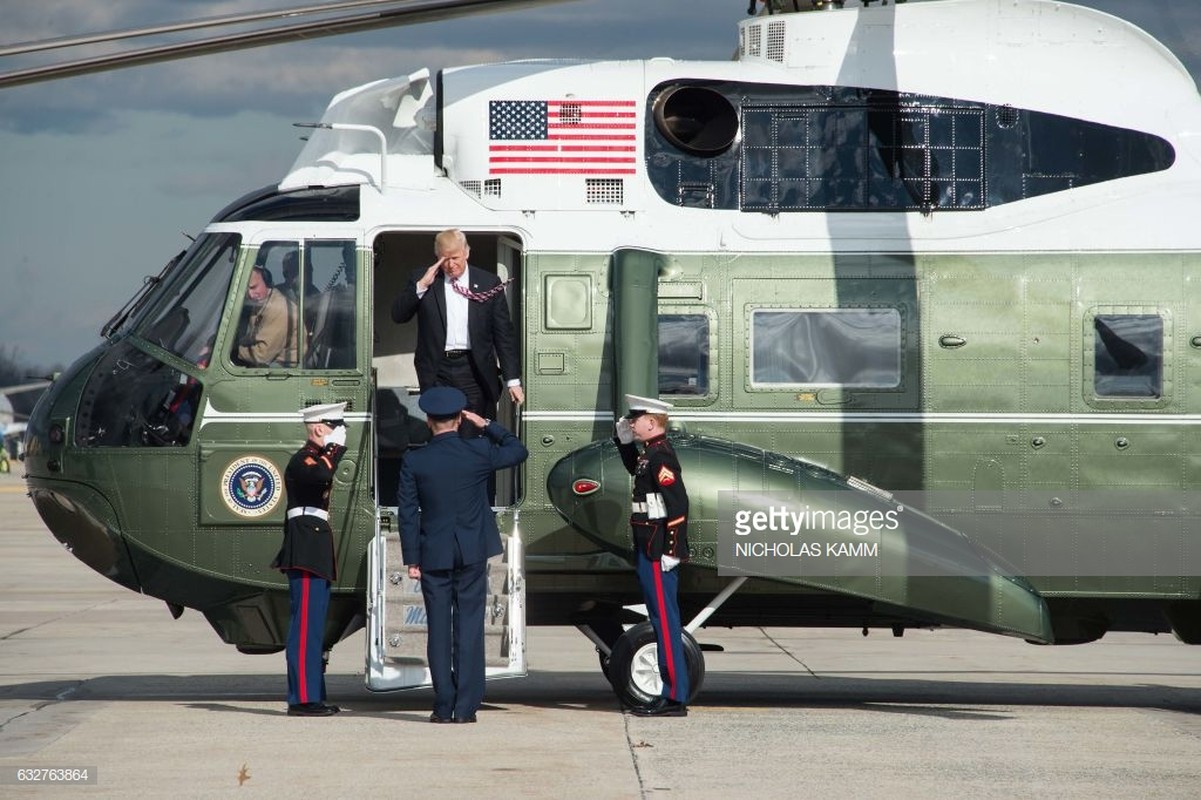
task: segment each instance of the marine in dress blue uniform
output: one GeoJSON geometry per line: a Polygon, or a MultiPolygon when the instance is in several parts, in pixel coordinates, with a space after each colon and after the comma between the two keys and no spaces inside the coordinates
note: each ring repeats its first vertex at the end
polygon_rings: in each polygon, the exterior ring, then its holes
{"type": "Polygon", "coordinates": [[[502,545],[489,498],[488,482],[495,470],[518,465],[529,455],[521,441],[502,426],[465,409],[468,400],[460,389],[442,386],[427,390],[419,400],[434,438],[425,446],[406,453],[401,470],[398,503],[402,556],[411,578],[420,578],[426,611],[428,633],[427,656],[435,697],[430,722],[475,723],[477,711],[483,700],[485,677],[484,628],[487,559],[502,552],[502,545]],[[483,430],[481,437],[463,438],[457,428],[465,422],[483,430]]]}
{"type": "Polygon", "coordinates": [[[340,710],[337,706],[325,703],[326,695],[322,654],[325,623],[329,604],[331,583],[337,576],[333,536],[328,513],[334,473],[346,450],[345,403],[310,406],[301,411],[309,438],[290,460],[284,475],[288,504],[283,545],[271,566],[284,572],[290,581],[291,619],[286,648],[288,683],[288,714],[294,716],[329,716],[340,710]]]}
{"type": "Polygon", "coordinates": [[[626,395],[630,412],[617,423],[616,442],[624,465],[633,478],[630,524],[635,554],[635,566],[650,620],[656,634],[658,662],[663,684],[661,696],[648,706],[631,709],[633,713],[644,716],[686,716],[690,689],[677,594],[679,573],[676,567],[688,558],[687,523],[689,503],[678,459],[666,435],[667,412],[671,405],[656,399],[626,395]],[[634,443],[636,439],[644,444],[641,454],[634,443]]]}

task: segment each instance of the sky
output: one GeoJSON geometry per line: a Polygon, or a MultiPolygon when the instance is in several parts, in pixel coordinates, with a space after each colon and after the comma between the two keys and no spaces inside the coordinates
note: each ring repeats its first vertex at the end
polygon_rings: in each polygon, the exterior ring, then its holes
{"type": "MultiPolygon", "coordinates": [[[[29,365],[45,369],[64,366],[100,342],[98,331],[149,275],[156,274],[223,206],[247,192],[279,181],[302,146],[293,122],[318,120],[333,93],[374,79],[456,65],[535,57],[730,59],[737,42],[736,22],[745,17],[747,0],[574,0],[560,4],[202,57],[0,90],[0,343],[29,365]]],[[[0,45],[307,4],[316,0],[6,0],[0,10],[0,45]]],[[[1161,38],[1201,80],[1201,3],[1196,0],[1077,0],[1135,22],[1161,38]]],[[[112,51],[108,45],[31,56],[0,56],[0,71],[112,51]]],[[[164,43],[178,37],[139,41],[138,46],[164,43]]]]}

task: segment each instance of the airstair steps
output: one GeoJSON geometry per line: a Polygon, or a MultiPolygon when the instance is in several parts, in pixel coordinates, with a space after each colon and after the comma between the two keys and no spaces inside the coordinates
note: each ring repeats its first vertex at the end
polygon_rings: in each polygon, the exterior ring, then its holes
{"type": "MultiPolygon", "coordinates": [[[[388,539],[386,551],[384,626],[384,657],[394,663],[425,664],[427,632],[425,607],[419,581],[408,577],[407,568],[402,562],[401,550],[397,536],[394,532],[388,539]]],[[[506,666],[509,662],[509,597],[507,547],[506,552],[489,560],[487,568],[488,595],[485,606],[485,649],[487,666],[506,666]]]]}

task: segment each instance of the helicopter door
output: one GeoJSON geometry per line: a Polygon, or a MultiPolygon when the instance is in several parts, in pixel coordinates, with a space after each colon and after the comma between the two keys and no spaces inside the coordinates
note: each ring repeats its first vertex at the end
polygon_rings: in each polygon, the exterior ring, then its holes
{"type": "MultiPolygon", "coordinates": [[[[519,241],[502,235],[496,238],[496,264],[498,277],[503,281],[517,278],[521,271],[521,245],[519,241]]],[[[522,495],[520,483],[521,466],[497,471],[495,505],[502,508],[512,507],[522,495]]],[[[497,410],[498,421],[517,436],[522,439],[521,421],[518,407],[514,405],[507,391],[502,391],[497,410]]],[[[520,307],[514,301],[518,293],[512,287],[505,293],[513,326],[523,349],[524,339],[522,335],[524,328],[520,307]]]]}

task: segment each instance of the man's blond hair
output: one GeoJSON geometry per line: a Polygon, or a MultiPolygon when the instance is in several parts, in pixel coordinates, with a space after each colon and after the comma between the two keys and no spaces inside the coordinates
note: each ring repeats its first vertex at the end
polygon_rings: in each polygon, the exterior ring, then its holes
{"type": "Polygon", "coordinates": [[[442,231],[436,235],[434,249],[436,255],[440,256],[444,253],[457,247],[467,248],[467,240],[465,234],[460,230],[455,228],[451,228],[442,231]]]}

